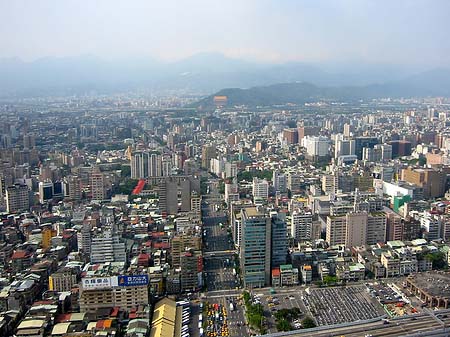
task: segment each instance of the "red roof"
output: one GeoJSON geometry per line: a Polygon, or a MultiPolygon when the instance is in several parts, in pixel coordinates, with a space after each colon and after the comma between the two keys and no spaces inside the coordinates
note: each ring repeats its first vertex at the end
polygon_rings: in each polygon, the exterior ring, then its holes
{"type": "Polygon", "coordinates": [[[117,317],[119,312],[119,307],[114,307],[112,310],[112,311],[110,315],[112,317],[117,317]]]}
{"type": "Polygon", "coordinates": [[[71,316],[71,314],[62,314],[58,315],[56,319],[56,323],[66,322],[70,320],[71,316]]]}
{"type": "Polygon", "coordinates": [[[11,259],[15,260],[13,259],[21,259],[26,258],[30,256],[28,253],[28,252],[21,250],[17,250],[19,251],[15,251],[11,258],[11,259]]]}
{"type": "Polygon", "coordinates": [[[149,258],[149,254],[141,253],[140,255],[139,253],[138,260],[148,260],[149,258]]]}
{"type": "Polygon", "coordinates": [[[158,249],[169,249],[170,247],[170,243],[166,242],[154,242],[153,247],[153,248],[158,249]]]}
{"type": "Polygon", "coordinates": [[[142,192],[143,189],[145,185],[145,181],[144,179],[140,179],[138,183],[132,192],[133,195],[137,195],[142,192]]]}
{"type": "Polygon", "coordinates": [[[272,269],[272,276],[280,276],[280,270],[279,268],[276,268],[272,269]]]}

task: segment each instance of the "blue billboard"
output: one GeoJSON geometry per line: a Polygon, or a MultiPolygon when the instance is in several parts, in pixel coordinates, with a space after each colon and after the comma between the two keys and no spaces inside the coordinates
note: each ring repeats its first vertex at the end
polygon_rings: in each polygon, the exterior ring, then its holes
{"type": "Polygon", "coordinates": [[[138,286],[147,285],[149,281],[148,276],[147,274],[143,274],[139,275],[122,275],[118,276],[118,285],[121,286],[138,286]]]}

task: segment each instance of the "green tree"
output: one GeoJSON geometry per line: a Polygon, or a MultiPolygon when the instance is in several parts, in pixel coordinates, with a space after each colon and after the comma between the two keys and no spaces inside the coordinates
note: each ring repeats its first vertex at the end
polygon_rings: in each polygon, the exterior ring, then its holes
{"type": "Polygon", "coordinates": [[[323,282],[324,283],[328,285],[332,284],[336,284],[337,282],[337,277],[335,276],[328,275],[324,277],[323,282]]]}
{"type": "Polygon", "coordinates": [[[131,177],[131,166],[129,165],[122,165],[121,168],[121,177],[131,177]]]}
{"type": "Polygon", "coordinates": [[[279,320],[278,320],[276,324],[276,327],[278,331],[290,331],[292,330],[292,326],[291,325],[287,320],[283,319],[279,320]]]}
{"type": "Polygon", "coordinates": [[[421,155],[418,160],[418,164],[421,166],[422,166],[426,165],[427,161],[427,160],[425,156],[421,155]]]}
{"type": "Polygon", "coordinates": [[[436,251],[438,252],[429,253],[425,255],[425,259],[429,260],[433,263],[432,264],[433,269],[442,269],[446,267],[447,266],[446,259],[446,254],[440,251],[436,251]]]}
{"type": "Polygon", "coordinates": [[[302,328],[305,329],[312,328],[316,327],[315,321],[310,317],[308,316],[303,319],[301,325],[302,323],[302,328]]]}

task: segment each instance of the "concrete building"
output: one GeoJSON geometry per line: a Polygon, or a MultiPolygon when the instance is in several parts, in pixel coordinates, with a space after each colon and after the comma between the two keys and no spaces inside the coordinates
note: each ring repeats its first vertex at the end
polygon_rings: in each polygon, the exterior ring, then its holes
{"type": "Polygon", "coordinates": [[[7,213],[15,213],[19,211],[28,211],[30,207],[29,190],[28,186],[19,184],[14,184],[16,185],[9,186],[5,188],[5,194],[7,213]]]}
{"type": "Polygon", "coordinates": [[[127,258],[125,245],[122,241],[121,243],[118,234],[113,233],[112,229],[105,229],[101,232],[96,234],[92,237],[90,259],[91,263],[121,262],[126,262],[127,258]]]}
{"type": "Polygon", "coordinates": [[[267,200],[268,196],[268,192],[269,186],[267,180],[263,179],[259,179],[256,177],[253,178],[252,190],[252,194],[254,199],[260,198],[266,200],[267,200]]]}
{"type": "Polygon", "coordinates": [[[240,248],[240,260],[242,275],[244,286],[248,288],[263,287],[270,284],[271,268],[270,269],[271,259],[271,222],[270,218],[253,207],[254,208],[245,208],[241,210],[242,228],[242,238],[240,248]]]}
{"type": "Polygon", "coordinates": [[[276,213],[271,215],[271,268],[278,267],[282,265],[286,264],[286,260],[288,252],[287,231],[287,227],[286,222],[278,217],[276,213]]]}
{"type": "Polygon", "coordinates": [[[403,240],[403,223],[400,215],[387,208],[384,209],[384,210],[386,214],[386,220],[387,218],[386,227],[386,240],[389,241],[399,240],[403,240]]]}
{"type": "Polygon", "coordinates": [[[148,286],[148,274],[142,275],[99,275],[82,278],[79,297],[80,312],[86,312],[98,317],[110,312],[113,307],[119,307],[125,310],[130,310],[140,305],[149,305],[148,286]]]}
{"type": "Polygon", "coordinates": [[[141,151],[132,154],[131,159],[131,179],[139,179],[151,177],[155,177],[162,176],[162,158],[160,154],[155,152],[141,151]]]}
{"type": "Polygon", "coordinates": [[[316,137],[306,136],[303,140],[303,145],[306,149],[308,158],[315,161],[320,160],[326,159],[329,155],[329,139],[325,137],[316,137]]]}
{"type": "Polygon", "coordinates": [[[92,235],[91,229],[92,231],[91,224],[88,222],[84,222],[81,229],[77,233],[78,252],[82,252],[89,256],[90,256],[91,251],[92,235]]]}
{"type": "Polygon", "coordinates": [[[423,188],[423,197],[426,199],[442,197],[445,193],[446,181],[446,173],[432,169],[415,169],[410,167],[406,169],[403,169],[401,175],[401,179],[407,182],[414,184],[423,188]]]}
{"type": "Polygon", "coordinates": [[[368,228],[368,216],[366,212],[354,212],[346,214],[346,234],[345,245],[348,247],[356,247],[365,245],[367,240],[368,228]]]}
{"type": "Polygon", "coordinates": [[[387,221],[386,214],[381,211],[377,212],[372,212],[368,214],[367,223],[367,235],[366,244],[373,245],[381,242],[382,243],[386,242],[386,225],[387,221]]]}
{"type": "Polygon", "coordinates": [[[63,292],[67,292],[71,291],[74,286],[78,283],[77,277],[77,273],[76,269],[63,267],[56,272],[51,274],[49,277],[49,290],[52,291],[63,292]]]}
{"type": "Polygon", "coordinates": [[[346,241],[346,216],[327,216],[326,231],[326,240],[330,246],[339,245],[345,245],[346,241]]]}
{"type": "Polygon", "coordinates": [[[217,156],[217,150],[215,146],[209,145],[204,145],[202,148],[202,158],[201,156],[202,164],[202,168],[207,169],[209,169],[210,165],[210,161],[217,156]]]}
{"type": "Polygon", "coordinates": [[[92,200],[101,201],[106,199],[106,193],[104,177],[103,173],[97,168],[94,168],[90,178],[90,184],[91,188],[92,200]]]}
{"type": "Polygon", "coordinates": [[[299,211],[294,211],[291,216],[291,235],[295,240],[299,242],[304,241],[310,241],[312,238],[312,228],[313,224],[312,215],[310,212],[306,213],[299,211]]]}

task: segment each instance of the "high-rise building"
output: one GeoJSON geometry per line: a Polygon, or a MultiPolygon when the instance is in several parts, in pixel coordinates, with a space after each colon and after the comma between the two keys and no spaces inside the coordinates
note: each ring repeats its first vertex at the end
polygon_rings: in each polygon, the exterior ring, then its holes
{"type": "Polygon", "coordinates": [[[288,250],[287,233],[287,226],[285,221],[279,218],[276,213],[271,216],[271,268],[275,268],[280,266],[286,264],[286,259],[288,250]]]}
{"type": "Polygon", "coordinates": [[[91,263],[121,262],[126,262],[127,258],[126,254],[125,243],[121,242],[118,235],[114,233],[112,229],[105,229],[93,236],[91,242],[91,250],[90,257],[91,263]]]}
{"type": "Polygon", "coordinates": [[[392,158],[395,158],[405,156],[410,156],[412,151],[412,145],[410,141],[402,140],[393,140],[388,143],[392,146],[392,158]]]}
{"type": "Polygon", "coordinates": [[[158,183],[159,191],[159,207],[162,212],[166,212],[168,214],[176,214],[178,211],[178,186],[176,181],[170,178],[165,178],[167,179],[162,180],[158,183]]]}
{"type": "Polygon", "coordinates": [[[91,188],[92,200],[96,200],[100,201],[106,199],[106,193],[104,177],[103,173],[97,168],[94,168],[94,169],[91,174],[90,181],[91,188]]]}
{"type": "Polygon", "coordinates": [[[204,145],[202,148],[202,168],[207,169],[209,169],[211,159],[215,158],[217,154],[217,150],[215,146],[209,145],[204,145]]]}
{"type": "Polygon", "coordinates": [[[368,216],[366,212],[352,212],[346,214],[346,236],[345,245],[348,247],[356,247],[365,245],[367,240],[367,236],[368,216]]]}
{"type": "Polygon", "coordinates": [[[321,160],[327,158],[329,155],[329,140],[327,137],[317,136],[316,137],[310,136],[306,136],[303,140],[303,145],[306,149],[307,155],[311,160],[321,160]]]}
{"type": "Polygon", "coordinates": [[[382,243],[386,242],[386,225],[387,221],[386,214],[381,211],[376,212],[372,212],[368,214],[367,223],[367,232],[366,245],[373,245],[381,242],[382,243]]]}
{"type": "Polygon", "coordinates": [[[346,216],[327,216],[326,231],[326,240],[330,246],[339,245],[345,245],[346,241],[346,216]]]}
{"type": "MultiPolygon", "coordinates": [[[[159,153],[143,151],[132,153],[131,160],[131,178],[135,179],[139,179],[151,177],[158,177],[163,175],[163,169],[162,158],[159,153]]],[[[170,175],[169,174],[171,168],[166,163],[165,170],[166,175],[170,175]]]]}
{"type": "Polygon", "coordinates": [[[272,182],[273,188],[274,186],[275,191],[278,191],[282,193],[285,193],[287,189],[287,179],[286,175],[281,173],[277,170],[274,170],[273,173],[272,182]]]}
{"type": "Polygon", "coordinates": [[[354,139],[355,143],[355,154],[359,160],[361,160],[363,156],[363,148],[369,148],[373,149],[374,146],[379,143],[378,138],[374,137],[357,137],[354,139]]]}
{"type": "Polygon", "coordinates": [[[425,237],[429,240],[436,240],[440,238],[441,238],[442,228],[442,221],[439,215],[430,213],[431,212],[424,212],[424,213],[420,218],[420,222],[421,226],[425,233],[424,232],[425,237]]]}
{"type": "Polygon", "coordinates": [[[386,240],[388,241],[403,240],[403,223],[400,215],[387,208],[385,208],[387,221],[386,226],[386,240]]]}
{"type": "Polygon", "coordinates": [[[5,194],[7,213],[15,213],[19,211],[28,211],[30,207],[29,191],[28,186],[19,184],[14,184],[16,185],[9,186],[5,188],[5,194]]]}
{"type": "Polygon", "coordinates": [[[299,126],[298,129],[298,134],[299,142],[302,142],[303,138],[307,136],[318,136],[321,128],[317,126],[299,126]]]}
{"type": "Polygon", "coordinates": [[[341,139],[337,139],[336,141],[335,150],[335,159],[339,158],[341,156],[355,155],[355,141],[350,139],[348,140],[341,139]]]}
{"type": "Polygon", "coordinates": [[[82,196],[81,187],[81,181],[78,176],[70,175],[64,179],[63,186],[64,186],[63,191],[64,189],[64,197],[71,200],[80,200],[82,196]]]}
{"type": "Polygon", "coordinates": [[[423,188],[423,197],[426,199],[442,197],[445,193],[446,181],[446,176],[445,172],[432,169],[415,169],[410,167],[402,170],[401,177],[402,180],[413,184],[423,188]]]}
{"type": "Polygon", "coordinates": [[[91,226],[90,222],[85,221],[87,222],[83,222],[81,229],[77,232],[78,251],[84,253],[88,256],[90,256],[91,252],[92,235],[91,230],[91,226]]]}
{"type": "Polygon", "coordinates": [[[288,128],[290,129],[284,129],[283,132],[283,138],[286,142],[286,143],[290,145],[293,144],[298,144],[299,140],[298,129],[292,128],[288,128]]]}
{"type": "Polygon", "coordinates": [[[180,259],[181,263],[181,291],[196,291],[199,286],[199,272],[201,272],[201,265],[199,265],[199,260],[201,260],[201,256],[199,252],[195,252],[193,250],[182,252],[180,259]]]}
{"type": "Polygon", "coordinates": [[[269,186],[267,180],[265,179],[260,179],[254,176],[253,181],[252,190],[252,194],[254,199],[260,198],[266,200],[267,200],[268,196],[268,190],[269,186]]]}
{"type": "Polygon", "coordinates": [[[39,182],[39,183],[38,190],[39,188],[39,202],[42,204],[52,199],[53,197],[53,184],[51,181],[39,182]]]}
{"type": "Polygon", "coordinates": [[[313,224],[312,215],[310,212],[306,213],[299,211],[293,211],[291,218],[291,236],[297,241],[310,241],[312,238],[312,228],[313,224]]]}
{"type": "Polygon", "coordinates": [[[270,267],[271,261],[271,219],[263,213],[259,212],[255,206],[251,208],[245,208],[241,210],[242,232],[242,236],[240,248],[240,261],[244,286],[248,288],[263,287],[270,284],[271,271],[270,267]]]}

